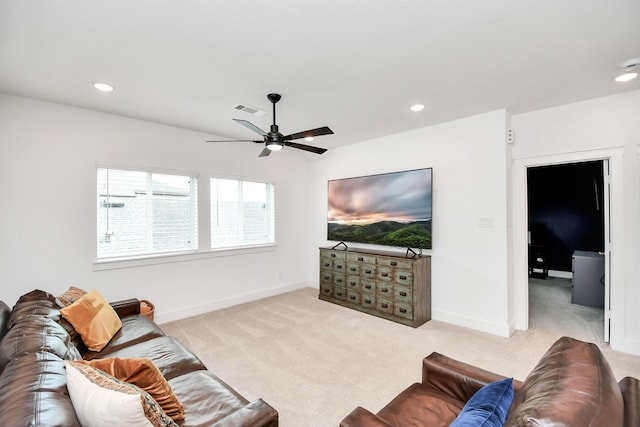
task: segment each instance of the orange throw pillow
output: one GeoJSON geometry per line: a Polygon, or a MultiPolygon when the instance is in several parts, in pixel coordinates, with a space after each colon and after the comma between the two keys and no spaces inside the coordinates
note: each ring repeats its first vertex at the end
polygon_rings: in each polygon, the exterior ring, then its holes
{"type": "Polygon", "coordinates": [[[89,350],[98,352],[102,350],[122,327],[121,321],[117,314],[101,294],[95,288],[93,290],[80,298],[70,305],[60,310],[62,315],[74,328],[81,336],[84,343],[89,350]]]}
{"type": "Polygon", "coordinates": [[[173,391],[171,387],[158,368],[150,359],[144,358],[133,358],[129,359],[113,358],[107,358],[105,359],[94,359],[90,361],[79,361],[73,362],[84,364],[100,370],[120,380],[134,385],[147,392],[161,407],[167,415],[171,417],[174,421],[179,421],[184,419],[184,408],[173,391]]]}

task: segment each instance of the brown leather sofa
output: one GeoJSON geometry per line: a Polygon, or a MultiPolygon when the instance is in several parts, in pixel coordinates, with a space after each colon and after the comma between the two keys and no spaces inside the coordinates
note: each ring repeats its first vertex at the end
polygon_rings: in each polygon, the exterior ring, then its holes
{"type": "MultiPolygon", "coordinates": [[[[510,427],[518,426],[537,427],[551,426],[576,427],[640,427],[640,380],[628,376],[617,383],[607,362],[596,345],[564,337],[554,343],[523,382],[514,380],[515,395],[504,425],[510,427]]],[[[423,359],[422,382],[413,384],[398,395],[375,415],[362,407],[355,408],[341,423],[341,427],[395,427],[412,426],[447,427],[452,423],[469,399],[484,385],[501,380],[505,377],[447,357],[436,352],[423,359]]]]}
{"type": "Polygon", "coordinates": [[[250,402],[209,371],[199,359],[173,337],[166,336],[160,328],[147,317],[140,315],[140,302],[134,299],[112,304],[123,324],[122,328],[100,353],[88,351],[73,329],[60,314],[60,308],[54,296],[46,292],[36,290],[22,296],[11,310],[4,302],[0,303],[0,424],[6,426],[71,427],[80,426],[67,390],[65,364],[64,360],[91,359],[108,357],[131,358],[149,358],[157,365],[184,407],[185,418],[177,424],[182,427],[203,426],[235,427],[239,426],[274,427],[278,425],[278,412],[261,399],[250,402]]]}

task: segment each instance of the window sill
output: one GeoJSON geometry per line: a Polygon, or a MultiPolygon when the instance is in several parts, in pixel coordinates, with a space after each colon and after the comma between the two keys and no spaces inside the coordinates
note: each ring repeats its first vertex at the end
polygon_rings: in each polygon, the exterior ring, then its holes
{"type": "Polygon", "coordinates": [[[160,264],[172,263],[222,257],[243,255],[255,253],[270,252],[276,250],[276,244],[269,244],[267,245],[261,245],[232,248],[212,249],[205,251],[195,251],[176,253],[169,253],[120,258],[114,258],[94,261],[93,266],[93,271],[101,271],[119,269],[160,264]]]}

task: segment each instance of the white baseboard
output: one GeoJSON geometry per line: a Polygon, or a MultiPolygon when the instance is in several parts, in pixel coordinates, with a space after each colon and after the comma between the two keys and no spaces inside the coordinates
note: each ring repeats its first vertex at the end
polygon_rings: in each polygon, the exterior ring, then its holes
{"type": "Polygon", "coordinates": [[[489,333],[497,336],[508,337],[511,335],[511,326],[507,324],[502,324],[494,322],[489,322],[484,320],[461,315],[435,309],[432,309],[432,319],[464,327],[475,330],[489,333]]]}
{"type": "Polygon", "coordinates": [[[220,300],[211,301],[181,309],[167,312],[156,312],[154,316],[155,323],[160,324],[186,318],[229,307],[265,298],[314,285],[309,282],[301,282],[293,284],[258,291],[220,300]]]}

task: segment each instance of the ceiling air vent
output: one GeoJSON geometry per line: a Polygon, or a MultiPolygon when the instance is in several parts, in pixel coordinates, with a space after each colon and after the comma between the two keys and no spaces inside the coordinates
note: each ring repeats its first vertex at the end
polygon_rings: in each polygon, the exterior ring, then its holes
{"type": "Polygon", "coordinates": [[[234,107],[235,111],[236,110],[242,111],[249,114],[260,117],[264,115],[266,112],[262,110],[255,107],[245,105],[241,104],[239,104],[234,107]]]}

